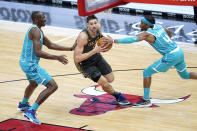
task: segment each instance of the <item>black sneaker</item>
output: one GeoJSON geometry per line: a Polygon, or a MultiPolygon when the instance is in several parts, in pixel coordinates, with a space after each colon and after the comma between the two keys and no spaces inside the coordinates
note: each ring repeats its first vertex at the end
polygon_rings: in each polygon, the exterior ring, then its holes
{"type": "Polygon", "coordinates": [[[152,104],[150,100],[146,100],[142,98],[141,100],[131,105],[134,107],[148,107],[152,106],[152,104]]]}
{"type": "Polygon", "coordinates": [[[130,104],[130,103],[126,97],[125,97],[121,94],[120,94],[117,100],[118,104],[121,106],[131,105],[130,104]]]}

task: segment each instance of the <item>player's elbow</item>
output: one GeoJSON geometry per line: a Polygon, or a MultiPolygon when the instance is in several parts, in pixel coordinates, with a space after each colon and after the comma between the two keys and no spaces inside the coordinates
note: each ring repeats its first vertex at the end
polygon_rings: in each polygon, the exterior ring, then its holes
{"type": "Polygon", "coordinates": [[[147,39],[148,38],[150,34],[149,34],[145,32],[144,32],[138,35],[138,41],[142,41],[147,39]]]}
{"type": "Polygon", "coordinates": [[[36,57],[41,57],[42,55],[41,51],[36,51],[35,53],[36,57]]]}
{"type": "Polygon", "coordinates": [[[82,60],[78,57],[74,57],[74,62],[77,63],[81,62],[82,60]]]}
{"type": "Polygon", "coordinates": [[[48,49],[54,49],[50,46],[47,46],[48,49]]]}
{"type": "Polygon", "coordinates": [[[53,45],[51,44],[46,47],[49,49],[55,49],[53,45]]]}

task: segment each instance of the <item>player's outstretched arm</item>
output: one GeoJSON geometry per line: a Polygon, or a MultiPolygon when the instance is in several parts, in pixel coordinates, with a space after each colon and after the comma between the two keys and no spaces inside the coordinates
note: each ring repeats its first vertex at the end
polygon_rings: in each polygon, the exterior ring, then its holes
{"type": "Polygon", "coordinates": [[[32,28],[29,34],[30,39],[33,41],[33,45],[34,51],[36,56],[41,58],[48,59],[57,60],[64,64],[67,64],[68,62],[68,61],[65,57],[65,55],[61,55],[59,56],[50,54],[41,50],[41,46],[40,42],[41,34],[39,29],[37,28],[32,28]]]}
{"type": "Polygon", "coordinates": [[[131,44],[135,42],[138,42],[144,40],[151,44],[152,43],[154,43],[155,39],[155,38],[152,34],[145,32],[142,33],[138,34],[140,35],[128,37],[116,39],[114,39],[111,37],[110,36],[103,38],[103,41],[108,41],[110,43],[125,44],[131,44]]]}
{"type": "Polygon", "coordinates": [[[64,51],[71,51],[74,49],[72,47],[68,47],[59,45],[51,42],[46,36],[44,36],[43,43],[46,47],[47,45],[47,48],[55,50],[64,51]]]}
{"type": "Polygon", "coordinates": [[[155,36],[149,33],[145,32],[141,33],[138,35],[138,40],[140,41],[144,40],[148,42],[150,44],[154,43],[155,41],[155,36]]]}
{"type": "Polygon", "coordinates": [[[138,36],[124,37],[126,38],[113,39],[112,37],[108,36],[107,37],[103,37],[103,42],[110,43],[124,44],[130,44],[136,42],[140,41],[138,40],[138,36]]]}

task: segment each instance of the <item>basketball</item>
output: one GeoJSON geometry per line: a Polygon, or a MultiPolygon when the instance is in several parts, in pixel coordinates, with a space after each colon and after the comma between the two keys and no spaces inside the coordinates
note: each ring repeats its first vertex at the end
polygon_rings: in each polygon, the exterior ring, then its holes
{"type": "Polygon", "coordinates": [[[107,45],[106,49],[107,49],[105,52],[109,51],[112,47],[112,44],[108,43],[103,43],[102,38],[102,37],[98,39],[97,45],[99,46],[103,46],[107,45]]]}

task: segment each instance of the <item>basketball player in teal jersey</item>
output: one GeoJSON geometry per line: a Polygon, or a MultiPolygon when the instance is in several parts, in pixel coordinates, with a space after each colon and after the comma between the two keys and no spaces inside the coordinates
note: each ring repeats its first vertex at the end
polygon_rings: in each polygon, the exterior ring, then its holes
{"type": "Polygon", "coordinates": [[[137,36],[128,37],[120,39],[117,39],[113,40],[110,36],[103,38],[103,41],[106,41],[110,43],[127,44],[144,40],[148,42],[151,46],[163,56],[162,58],[155,62],[144,70],[143,73],[144,81],[143,79],[144,92],[144,96],[142,100],[134,104],[133,105],[133,106],[142,107],[149,106],[153,105],[151,103],[149,93],[150,95],[151,77],[152,75],[159,72],[164,72],[168,71],[173,65],[175,67],[177,71],[181,78],[186,79],[197,79],[197,73],[187,71],[187,68],[185,63],[183,50],[173,41],[171,40],[172,32],[165,28],[160,25],[155,24],[155,19],[151,16],[147,16],[143,18],[142,17],[140,27],[143,32],[141,33],[137,36]]]}
{"type": "Polygon", "coordinates": [[[37,124],[41,124],[39,120],[37,119],[35,115],[38,108],[52,93],[56,91],[58,87],[56,83],[52,77],[41,67],[38,65],[40,58],[48,59],[57,60],[63,64],[67,64],[69,62],[68,61],[65,57],[65,55],[58,55],[60,56],[50,54],[46,52],[42,51],[42,46],[44,45],[50,49],[64,51],[68,51],[72,50],[72,48],[66,47],[52,43],[43,33],[41,29],[41,27],[45,26],[46,20],[44,14],[38,11],[36,11],[32,13],[31,18],[32,16],[33,25],[31,25],[27,31],[24,41],[24,43],[20,59],[20,64],[21,68],[26,75],[29,82],[29,84],[26,89],[24,95],[23,99],[20,103],[19,101],[18,110],[23,111],[24,111],[24,117],[28,119],[32,122],[37,124]],[[28,102],[28,101],[35,89],[39,84],[46,86],[46,90],[45,88],[39,95],[37,99],[33,105],[31,107],[28,102]]]}
{"type": "Polygon", "coordinates": [[[111,67],[105,60],[100,53],[106,51],[105,47],[101,47],[97,45],[98,39],[102,37],[103,36],[100,30],[100,25],[96,16],[92,15],[87,17],[87,28],[82,31],[77,38],[75,45],[74,54],[74,61],[78,70],[86,77],[90,78],[93,81],[101,85],[102,89],[106,92],[114,96],[119,104],[122,106],[130,104],[128,100],[120,93],[115,91],[111,85],[109,84],[114,81],[114,76],[111,67]]]}

